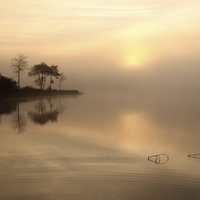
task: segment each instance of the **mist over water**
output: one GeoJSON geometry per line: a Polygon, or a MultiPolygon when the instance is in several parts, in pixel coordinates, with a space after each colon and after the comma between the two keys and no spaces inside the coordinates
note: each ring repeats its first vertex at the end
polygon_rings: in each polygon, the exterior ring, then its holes
{"type": "Polygon", "coordinates": [[[78,199],[161,199],[196,199],[200,198],[199,187],[200,180],[199,171],[199,133],[200,127],[199,122],[200,116],[199,95],[187,95],[183,93],[168,94],[158,93],[152,95],[148,93],[116,93],[87,93],[79,96],[63,97],[50,97],[1,102],[1,110],[0,155],[1,159],[0,187],[4,189],[0,193],[2,199],[78,199]]]}
{"type": "MultiPolygon", "coordinates": [[[[1,0],[0,13],[1,18],[0,25],[0,75],[17,80],[17,76],[11,71],[11,59],[15,58],[17,53],[27,55],[28,69],[20,75],[20,87],[31,86],[36,88],[33,77],[28,77],[29,68],[44,61],[48,66],[57,65],[60,73],[64,73],[68,79],[62,82],[62,90],[78,90],[84,94],[77,96],[56,96],[25,98],[12,98],[3,100],[0,93],[0,199],[7,200],[44,200],[94,200],[153,200],[179,200],[200,200],[200,148],[199,144],[200,120],[200,62],[199,58],[200,46],[199,11],[200,1],[196,0],[159,1],[155,0],[142,1],[118,0],[112,1],[48,0],[21,0],[15,1],[1,0]]],[[[53,78],[52,89],[59,89],[59,79],[53,78]]],[[[46,81],[46,88],[50,82],[49,76],[46,81]]]]}

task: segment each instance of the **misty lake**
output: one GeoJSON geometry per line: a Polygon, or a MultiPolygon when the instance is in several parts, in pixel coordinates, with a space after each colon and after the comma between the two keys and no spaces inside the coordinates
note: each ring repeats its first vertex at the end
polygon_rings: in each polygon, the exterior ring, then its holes
{"type": "Polygon", "coordinates": [[[158,96],[106,94],[102,95],[83,94],[78,96],[65,96],[43,97],[24,99],[10,99],[0,102],[0,199],[5,200],[67,200],[147,200],[190,199],[195,200],[200,199],[200,97],[162,95],[158,96]]]}

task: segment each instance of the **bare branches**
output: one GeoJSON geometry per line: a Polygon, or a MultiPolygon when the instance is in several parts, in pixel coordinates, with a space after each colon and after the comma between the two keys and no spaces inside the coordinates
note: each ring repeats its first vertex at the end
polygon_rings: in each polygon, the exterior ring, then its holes
{"type": "Polygon", "coordinates": [[[61,73],[60,75],[60,79],[59,90],[61,90],[61,82],[65,81],[67,78],[64,73],[61,73]]]}
{"type": "MultiPolygon", "coordinates": [[[[61,91],[61,83],[67,79],[64,73],[59,73],[57,65],[53,65],[49,66],[45,63],[43,61],[41,64],[37,64],[29,68],[28,76],[31,77],[35,77],[35,81],[34,79],[35,84],[39,86],[41,90],[44,90],[47,77],[49,77],[49,83],[50,83],[47,89],[50,89],[51,91],[51,86],[54,82],[53,78],[55,78],[59,80],[59,88],[61,91]]],[[[24,55],[19,53],[15,58],[11,59],[11,67],[13,71],[18,77],[18,89],[20,89],[20,74],[26,70],[28,66],[27,56],[24,55]]]]}
{"type": "Polygon", "coordinates": [[[62,74],[61,72],[60,77],[61,82],[66,80],[67,78],[65,74],[63,72],[62,74]]]}
{"type": "Polygon", "coordinates": [[[14,73],[18,73],[22,71],[23,72],[25,71],[28,65],[27,56],[26,56],[23,54],[18,54],[17,57],[16,57],[12,59],[11,60],[11,68],[12,68],[14,73]]]}
{"type": "Polygon", "coordinates": [[[14,74],[17,74],[18,78],[18,90],[20,87],[20,74],[21,72],[25,72],[26,68],[27,70],[28,65],[27,56],[23,55],[25,54],[20,54],[20,52],[15,58],[11,59],[11,67],[13,71],[14,74]]]}

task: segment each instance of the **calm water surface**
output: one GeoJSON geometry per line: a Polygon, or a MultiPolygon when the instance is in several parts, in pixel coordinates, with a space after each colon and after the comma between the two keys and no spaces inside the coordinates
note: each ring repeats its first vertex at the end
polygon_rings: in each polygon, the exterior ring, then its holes
{"type": "Polygon", "coordinates": [[[0,199],[25,200],[43,199],[48,200],[61,199],[80,200],[129,200],[152,199],[156,200],[181,199],[200,199],[200,111],[199,98],[183,97],[152,97],[128,95],[93,95],[85,94],[77,97],[52,97],[1,101],[0,106],[0,199]]]}

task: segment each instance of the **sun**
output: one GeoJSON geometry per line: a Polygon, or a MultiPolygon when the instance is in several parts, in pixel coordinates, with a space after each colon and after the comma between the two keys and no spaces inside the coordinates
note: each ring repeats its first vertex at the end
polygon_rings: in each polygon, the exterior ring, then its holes
{"type": "Polygon", "coordinates": [[[130,52],[125,55],[125,60],[124,58],[125,62],[125,67],[130,68],[138,68],[140,67],[142,63],[142,59],[140,54],[137,52],[131,51],[133,52],[130,52]]]}
{"type": "Polygon", "coordinates": [[[129,66],[131,66],[135,67],[139,65],[139,58],[135,55],[131,55],[133,56],[128,56],[127,61],[126,61],[129,66]]]}

